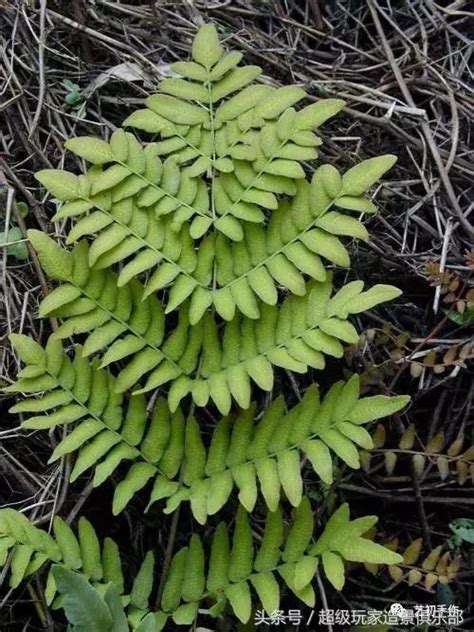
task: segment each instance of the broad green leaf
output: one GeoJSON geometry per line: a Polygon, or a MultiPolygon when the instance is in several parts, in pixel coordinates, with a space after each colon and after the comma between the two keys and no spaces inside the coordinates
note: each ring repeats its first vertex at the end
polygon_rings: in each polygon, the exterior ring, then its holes
{"type": "Polygon", "coordinates": [[[272,572],[261,572],[261,573],[250,575],[250,581],[254,588],[258,596],[264,610],[268,613],[273,613],[278,609],[280,600],[279,586],[272,572]]]}
{"type": "Polygon", "coordinates": [[[317,128],[328,119],[334,116],[344,107],[345,103],[343,100],[337,99],[324,99],[304,108],[297,114],[295,124],[297,130],[311,130],[317,128]]]}
{"type": "Polygon", "coordinates": [[[63,596],[62,605],[69,622],[73,625],[76,632],[110,632],[112,624],[112,617],[106,604],[96,591],[82,575],[55,564],[52,571],[57,589],[63,596]]]}
{"type": "Polygon", "coordinates": [[[246,581],[242,581],[234,584],[229,584],[225,589],[225,594],[229,601],[233,611],[237,617],[242,623],[246,623],[249,619],[251,614],[251,596],[249,586],[246,581]]]}
{"type": "Polygon", "coordinates": [[[357,537],[346,541],[338,547],[338,552],[348,561],[378,564],[398,564],[403,561],[403,557],[397,553],[365,538],[357,537]]]}
{"type": "Polygon", "coordinates": [[[50,278],[60,280],[68,280],[72,271],[72,258],[70,254],[63,249],[53,240],[44,233],[40,231],[31,229],[27,231],[27,235],[30,242],[37,253],[43,269],[50,278]]]}

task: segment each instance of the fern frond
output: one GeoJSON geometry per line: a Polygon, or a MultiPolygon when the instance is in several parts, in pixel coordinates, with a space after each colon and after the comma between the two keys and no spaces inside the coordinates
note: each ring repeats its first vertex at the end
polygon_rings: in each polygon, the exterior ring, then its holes
{"type": "Polygon", "coordinates": [[[342,174],[333,166],[323,163],[307,181],[304,164],[317,158],[318,128],[343,108],[343,101],[331,98],[300,108],[305,92],[299,87],[255,84],[262,70],[239,65],[242,55],[224,52],[215,28],[207,24],[199,29],[192,48],[192,60],[174,64],[175,77],[164,80],[142,109],[129,116],[123,125],[149,135],[145,141],[120,128],[107,141],[90,137],[70,138],[65,147],[89,164],[83,175],[55,169],[39,171],[37,178],[59,203],[54,220],[72,224],[66,240],[70,253],[40,231],[27,232],[47,277],[58,283],[40,304],[40,317],[55,316],[61,323],[44,347],[26,336],[11,335],[14,351],[24,365],[6,392],[27,395],[10,412],[22,414],[22,428],[33,430],[66,428],[49,461],[75,455],[71,481],[92,470],[94,487],[104,483],[120,467],[120,479],[114,490],[113,513],[120,513],[140,490],[150,486],[149,504],[164,500],[166,514],[188,500],[194,518],[203,525],[227,503],[237,487],[239,504],[232,536],[222,522],[211,537],[210,549],[196,532],[186,547],[176,552],[160,586],[160,610],[154,611],[149,598],[156,593],[154,553],[148,552],[132,584],[125,589],[118,546],[108,538],[101,544],[90,522],[80,519],[77,534],[57,517],[50,536],[13,510],[0,511],[0,566],[11,560],[12,587],[49,562],[46,602],[64,607],[71,629],[158,632],[166,625],[192,625],[205,606],[210,616],[220,616],[228,606],[242,623],[248,621],[256,598],[268,612],[279,609],[281,583],[311,607],[314,603],[313,578],[319,565],[337,591],[345,584],[344,560],[396,566],[401,556],[372,542],[367,533],[377,519],[371,516],[351,521],[346,504],[335,512],[318,538],[314,536],[314,515],[303,488],[302,465],[308,463],[324,484],[330,485],[339,461],[352,468],[359,468],[359,449],[370,450],[373,442],[363,425],[402,409],[408,397],[360,397],[359,377],[334,384],[320,401],[316,386],[309,387],[300,402],[290,409],[281,397],[271,401],[260,416],[251,400],[253,383],[266,392],[273,389],[275,367],[298,373],[325,367],[325,355],[341,359],[345,343],[356,344],[359,334],[348,318],[400,295],[398,288],[378,284],[365,292],[362,281],[353,281],[334,292],[329,267],[350,265],[343,237],[366,239],[367,229],[349,213],[376,212],[366,193],[396,161],[392,154],[368,159],[342,174]],[[269,511],[263,535],[255,544],[249,516],[260,494],[269,511]],[[222,415],[212,431],[199,428],[200,409],[211,402],[222,415]],[[285,498],[293,508],[292,522],[286,525],[280,505],[285,498]],[[180,408],[183,398],[194,400],[186,419],[180,408]],[[65,352],[63,339],[73,339],[65,352]]]}
{"type": "Polygon", "coordinates": [[[254,511],[259,488],[270,511],[275,511],[283,494],[294,507],[300,504],[303,492],[301,469],[302,458],[306,458],[319,478],[326,484],[332,484],[336,457],[353,469],[358,469],[360,465],[358,452],[360,448],[369,449],[373,448],[371,436],[362,426],[374,420],[394,413],[406,406],[410,398],[403,396],[393,397],[377,396],[360,398],[358,375],[348,381],[334,384],[320,403],[317,388],[309,387],[300,403],[287,411],[283,398],[276,399],[257,424],[254,406],[239,413],[234,420],[224,417],[216,426],[207,451],[196,423],[192,418],[187,421],[183,447],[184,457],[184,476],[175,490],[167,477],[157,476],[149,502],[167,498],[166,513],[173,512],[182,501],[189,501],[194,516],[200,524],[205,524],[208,516],[215,514],[227,503],[235,485],[239,490],[238,499],[248,512],[254,511]]]}
{"type": "MultiPolygon", "coordinates": [[[[193,534],[188,546],[174,554],[165,582],[159,612],[153,613],[159,631],[170,617],[177,625],[190,624],[195,621],[200,603],[205,600],[214,604],[207,612],[216,617],[228,603],[237,618],[244,623],[250,619],[253,590],[266,611],[271,612],[279,608],[280,594],[279,579],[299,598],[310,607],[314,605],[315,595],[312,585],[317,566],[320,561],[330,582],[339,590],[344,584],[344,560],[376,564],[396,564],[404,560],[400,555],[362,536],[377,522],[376,516],[369,516],[350,521],[348,505],[343,505],[332,515],[320,536],[314,541],[314,525],[313,512],[308,499],[302,499],[287,529],[280,510],[267,514],[265,529],[258,548],[254,549],[252,533],[247,512],[241,505],[238,510],[232,540],[230,544],[226,524],[222,523],[214,530],[207,564],[202,539],[193,534]]],[[[31,525],[25,517],[13,510],[1,510],[0,515],[0,542],[8,540],[7,550],[14,549],[13,558],[25,540],[35,552],[46,549],[42,541],[47,541],[49,548],[42,563],[53,561],[66,569],[79,571],[96,586],[109,582],[113,584],[119,595],[124,595],[120,555],[113,541],[107,539],[102,548],[90,523],[81,518],[79,525],[79,537],[58,517],[55,523],[55,538],[31,525]],[[20,524],[20,537],[14,529],[20,524]],[[28,539],[23,535],[24,531],[29,533],[28,539]]],[[[153,555],[148,553],[136,577],[129,596],[125,602],[132,629],[136,629],[150,612],[149,599],[153,587],[154,565],[153,555]]],[[[48,584],[48,597],[50,601],[55,593],[54,579],[59,576],[52,570],[48,584]]]]}
{"type": "MultiPolygon", "coordinates": [[[[177,227],[175,219],[155,217],[149,210],[139,208],[132,197],[104,205],[102,192],[99,200],[78,199],[62,206],[56,219],[86,213],[69,232],[68,244],[86,235],[96,236],[87,254],[87,264],[97,270],[127,260],[116,281],[121,287],[137,275],[152,271],[147,281],[144,297],[173,284],[166,311],[172,311],[189,298],[189,317],[192,324],[197,323],[211,304],[225,320],[231,320],[237,309],[250,318],[259,318],[259,301],[274,305],[277,300],[277,287],[282,286],[297,295],[305,294],[305,276],[322,281],[326,273],[321,257],[338,265],[349,266],[349,255],[337,236],[367,238],[367,232],[360,222],[342,213],[330,210],[333,205],[345,210],[373,212],[376,207],[362,196],[347,195],[355,189],[344,180],[351,170],[342,177],[333,166],[324,165],[315,171],[311,185],[302,180],[295,188],[293,201],[276,203],[267,229],[250,222],[245,222],[237,244],[223,235],[207,235],[195,252],[192,227],[183,226],[186,216],[177,227]]],[[[213,189],[217,206],[222,199],[226,209],[238,198],[244,188],[235,181],[235,174],[225,174],[214,182],[213,189]]],[[[392,156],[377,158],[376,174],[369,182],[378,179],[393,163],[392,156]]],[[[38,175],[43,183],[57,188],[63,174],[47,171],[38,175]]],[[[44,247],[35,231],[30,231],[29,236],[41,259],[44,247]]],[[[236,171],[248,183],[252,173],[243,165],[236,165],[236,171]]],[[[66,189],[69,196],[71,188],[69,184],[66,189]]]]}
{"type": "MultiPolygon", "coordinates": [[[[77,536],[68,524],[57,515],[53,522],[53,535],[33,525],[21,512],[8,508],[0,509],[0,567],[6,564],[9,558],[11,566],[10,587],[16,587],[26,578],[38,571],[43,565],[54,562],[72,570],[77,570],[93,582],[107,581],[113,583],[121,593],[124,589],[124,582],[121,567],[120,555],[116,543],[108,537],[101,545],[92,524],[84,516],[79,519],[77,536]]],[[[48,603],[51,603],[56,592],[52,575],[48,578],[46,595],[48,603]]]]}
{"type": "Polygon", "coordinates": [[[133,397],[128,402],[114,388],[115,378],[83,357],[82,348],[77,345],[72,362],[64,352],[60,342],[52,337],[44,350],[38,346],[33,348],[38,354],[28,354],[32,341],[25,336],[12,335],[12,342],[19,356],[28,365],[20,373],[17,383],[7,388],[8,392],[24,392],[36,395],[14,406],[10,412],[28,414],[21,426],[26,429],[45,429],[74,424],[72,431],[57,445],[50,459],[52,463],[66,454],[77,453],[75,464],[70,476],[72,482],[92,467],[95,471],[93,482],[95,487],[106,481],[122,462],[133,461],[126,475],[115,489],[114,513],[121,511],[133,496],[146,485],[149,480],[160,475],[170,478],[168,493],[172,492],[179,484],[171,480],[176,476],[182,464],[184,448],[184,419],[179,409],[171,415],[165,400],[158,399],[151,413],[147,414],[147,405],[144,396],[133,397]]]}
{"type": "MultiPolygon", "coordinates": [[[[9,390],[33,390],[35,381],[42,387],[46,376],[56,380],[56,386],[41,399],[29,399],[13,407],[10,412],[37,413],[23,420],[23,428],[38,429],[74,424],[73,430],[55,447],[50,463],[65,455],[78,452],[71,476],[72,481],[88,469],[95,468],[94,485],[101,485],[123,461],[134,461],[124,478],[115,488],[113,506],[115,515],[123,510],[134,495],[153,481],[150,503],[167,498],[166,512],[174,511],[182,501],[189,500],[194,517],[202,524],[226,504],[236,484],[239,491],[239,500],[249,512],[253,510],[258,494],[257,481],[269,510],[275,510],[283,491],[291,504],[297,506],[302,498],[301,457],[306,457],[321,480],[328,484],[332,483],[334,454],[352,468],[359,468],[358,448],[371,449],[373,441],[362,425],[398,411],[407,404],[409,398],[376,396],[360,399],[358,376],[333,385],[320,404],[317,388],[309,388],[301,402],[288,411],[282,398],[276,399],[257,424],[254,406],[242,412],[233,420],[226,416],[217,425],[207,450],[196,421],[191,417],[185,422],[180,410],[170,414],[165,400],[159,398],[149,416],[144,395],[134,396],[127,404],[120,395],[110,395],[105,385],[113,388],[114,377],[83,360],[79,346],[73,363],[64,354],[58,375],[48,369],[53,363],[53,351],[59,353],[56,342],[50,342],[46,349],[36,362],[27,364],[28,374],[32,367],[42,367],[35,377],[23,378],[9,390]],[[97,393],[102,390],[105,394],[100,409],[97,405],[97,393]]],[[[27,358],[23,345],[32,341],[25,337],[13,336],[13,342],[22,360],[27,358]]]]}
{"type": "MultiPolygon", "coordinates": [[[[332,287],[330,275],[324,283],[315,282],[309,285],[305,297],[288,296],[281,306],[262,306],[260,320],[254,320],[236,315],[223,329],[221,335],[213,318],[208,313],[198,326],[192,327],[183,316],[180,321],[180,341],[187,340],[196,344],[197,335],[202,336],[202,353],[186,353],[186,360],[193,355],[187,366],[191,369],[187,374],[183,369],[179,374],[163,362],[150,373],[144,387],[135,391],[139,393],[149,391],[171,381],[168,399],[171,410],[175,410],[181,400],[190,392],[197,406],[204,406],[211,399],[222,414],[229,414],[232,398],[244,409],[250,405],[250,380],[268,392],[273,386],[274,365],[303,374],[310,367],[320,369],[324,367],[324,354],[340,358],[343,353],[342,343],[355,343],[359,339],[356,330],[347,320],[350,314],[358,313],[399,295],[399,290],[391,286],[378,285],[364,292],[362,282],[349,283],[331,297],[332,287]],[[199,363],[200,369],[198,377],[194,372],[199,363]],[[197,328],[202,325],[202,334],[197,328]]],[[[133,386],[144,373],[127,367],[119,373],[118,382],[124,390],[133,386]]],[[[185,344],[180,354],[185,354],[185,344]]]]}
{"type": "MultiPolygon", "coordinates": [[[[359,339],[356,330],[347,320],[348,316],[371,308],[400,294],[399,290],[391,286],[377,285],[364,292],[362,282],[357,281],[349,283],[332,296],[332,284],[330,276],[322,283],[311,282],[304,297],[290,296],[279,306],[262,305],[259,321],[237,315],[220,331],[209,313],[194,326],[190,324],[186,307],[180,310],[178,327],[168,334],[165,344],[161,345],[165,333],[163,311],[155,297],[141,301],[138,282],[116,289],[114,272],[90,271],[85,262],[87,255],[87,244],[80,244],[72,254],[68,275],[61,274],[68,283],[54,290],[41,305],[40,313],[65,317],[66,321],[55,335],[59,337],[91,332],[85,342],[84,355],[102,352],[102,367],[125,359],[129,364],[119,372],[115,387],[120,393],[134,387],[145,374],[149,375],[143,387],[136,389],[136,393],[147,392],[170,382],[169,401],[172,411],[189,392],[198,406],[204,406],[211,398],[222,414],[228,414],[233,397],[242,409],[250,406],[250,379],[267,392],[273,385],[273,367],[277,366],[302,373],[309,367],[320,369],[324,367],[324,354],[341,358],[343,351],[342,342],[355,343],[359,339]]],[[[32,235],[38,249],[50,257],[54,250],[45,234],[32,235]]]]}

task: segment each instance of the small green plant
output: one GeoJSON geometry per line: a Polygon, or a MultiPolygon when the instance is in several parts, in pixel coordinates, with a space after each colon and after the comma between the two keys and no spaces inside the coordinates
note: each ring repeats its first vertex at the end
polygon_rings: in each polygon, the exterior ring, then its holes
{"type": "Polygon", "coordinates": [[[457,549],[461,547],[463,543],[474,544],[474,520],[466,518],[462,518],[452,521],[449,526],[453,534],[449,539],[448,543],[451,548],[457,549]]]}
{"type": "Polygon", "coordinates": [[[12,256],[19,260],[24,260],[28,258],[28,250],[25,243],[23,235],[20,228],[13,226],[8,231],[8,233],[5,231],[0,232],[0,249],[5,249],[7,254],[12,256]]]}
{"type": "Polygon", "coordinates": [[[63,607],[73,630],[121,630],[153,631],[195,622],[200,612],[219,617],[228,609],[246,623],[258,601],[268,612],[279,608],[281,583],[311,607],[315,601],[313,583],[318,566],[337,591],[344,587],[344,561],[395,565],[403,558],[365,536],[377,519],[371,516],[350,521],[348,505],[342,505],[318,528],[301,473],[303,458],[325,485],[330,485],[339,462],[358,469],[360,447],[368,451],[374,444],[364,425],[404,408],[409,397],[360,397],[359,376],[335,383],[322,396],[313,384],[296,404],[274,394],[283,369],[300,374],[324,368],[326,355],[341,359],[345,343],[354,344],[360,336],[348,319],[400,295],[398,288],[380,284],[365,290],[363,282],[353,281],[335,290],[328,266],[351,265],[342,238],[367,238],[363,224],[349,213],[374,213],[377,207],[364,195],[396,161],[392,154],[366,160],[342,174],[332,165],[319,165],[308,182],[304,165],[318,157],[317,128],[340,111],[344,102],[332,98],[299,108],[306,92],[295,86],[276,88],[256,82],[261,68],[240,66],[241,53],[224,53],[213,25],[200,28],[192,47],[192,61],[175,63],[173,70],[182,77],[167,79],[123,125],[149,136],[143,142],[133,133],[118,128],[107,141],[89,137],[71,138],[65,147],[92,165],[80,176],[64,170],[41,170],[36,177],[60,204],[53,221],[71,221],[65,249],[41,231],[31,230],[27,233],[47,276],[56,286],[40,305],[40,316],[59,318],[60,326],[43,347],[25,335],[11,335],[12,344],[24,366],[7,392],[28,395],[11,409],[21,415],[24,429],[68,428],[50,459],[76,454],[71,481],[92,470],[94,485],[102,485],[115,473],[122,478],[114,491],[113,512],[119,515],[138,492],[149,486],[149,505],[165,501],[165,514],[187,501],[196,521],[203,525],[228,502],[238,506],[233,528],[222,522],[214,529],[208,548],[196,532],[186,548],[176,551],[157,599],[154,554],[149,552],[136,576],[123,579],[117,546],[107,538],[101,547],[92,525],[81,517],[77,534],[57,516],[52,536],[32,525],[24,516],[8,508],[0,513],[0,562],[11,560],[12,587],[48,563],[47,602],[63,607]],[[254,542],[252,513],[268,509],[264,533],[254,542]],[[202,413],[206,406],[217,424],[202,413]]]}
{"type": "MultiPolygon", "coordinates": [[[[11,224],[11,220],[9,220],[9,227],[8,231],[5,229],[0,231],[0,253],[3,249],[7,255],[14,257],[20,261],[28,259],[28,250],[21,229],[17,226],[11,224]]],[[[20,201],[15,204],[21,217],[24,218],[28,215],[29,210],[26,203],[20,201]]],[[[2,217],[6,216],[6,212],[4,209],[0,209],[0,214],[2,217]]]]}
{"type": "Polygon", "coordinates": [[[64,98],[64,100],[71,108],[76,110],[80,108],[84,100],[79,84],[74,83],[67,79],[64,79],[62,83],[67,92],[64,98]]]}

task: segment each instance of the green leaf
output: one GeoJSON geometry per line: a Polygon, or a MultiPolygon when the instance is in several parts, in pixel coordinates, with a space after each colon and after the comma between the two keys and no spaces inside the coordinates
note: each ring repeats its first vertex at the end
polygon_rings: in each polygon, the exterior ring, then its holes
{"type": "Polygon", "coordinates": [[[192,50],[192,55],[194,60],[208,69],[219,61],[223,54],[223,50],[221,46],[216,28],[213,24],[204,24],[199,30],[193,41],[192,50]]]}
{"type": "Polygon", "coordinates": [[[330,551],[325,551],[322,555],[322,559],[324,571],[328,579],[336,590],[341,591],[345,582],[344,560],[337,554],[330,551]]]}
{"type": "Polygon", "coordinates": [[[75,632],[110,632],[112,624],[112,617],[106,604],[96,591],[82,575],[55,564],[52,570],[57,590],[63,595],[62,606],[65,610],[66,618],[74,627],[75,632]]]}
{"type": "Polygon", "coordinates": [[[9,339],[19,357],[25,364],[30,365],[30,364],[43,366],[45,364],[46,356],[43,348],[31,338],[24,335],[13,333],[9,335],[9,339]]]}
{"type": "Polygon", "coordinates": [[[325,443],[317,439],[313,440],[308,440],[303,443],[301,447],[304,452],[310,461],[313,468],[316,473],[321,479],[325,483],[329,485],[333,482],[333,465],[331,456],[328,448],[325,443]]]}
{"type": "Polygon", "coordinates": [[[108,607],[112,620],[112,625],[109,632],[128,632],[129,628],[126,615],[122,604],[120,595],[116,588],[113,584],[109,584],[104,596],[104,601],[108,607]]]}
{"type": "Polygon", "coordinates": [[[397,553],[386,548],[365,538],[357,537],[346,541],[337,548],[338,552],[348,561],[378,564],[387,564],[389,565],[398,564],[403,561],[403,557],[397,553]]]}
{"type": "Polygon", "coordinates": [[[310,500],[306,497],[304,497],[295,512],[294,521],[288,535],[282,557],[285,562],[290,562],[298,560],[307,548],[312,536],[314,527],[314,520],[310,500]]]}
{"type": "Polygon", "coordinates": [[[359,313],[370,310],[373,307],[381,303],[389,301],[394,299],[401,295],[401,290],[393,286],[388,285],[378,284],[353,299],[348,307],[351,314],[359,313]]]}
{"type": "Polygon", "coordinates": [[[60,280],[68,280],[72,271],[72,259],[71,254],[59,247],[57,243],[41,231],[31,229],[27,231],[28,239],[35,250],[37,254],[43,269],[50,278],[60,280]]]}
{"type": "Polygon", "coordinates": [[[250,576],[250,580],[260,600],[263,609],[268,613],[272,613],[279,609],[280,595],[279,586],[272,572],[262,572],[250,576]]]}
{"type": "Polygon", "coordinates": [[[301,466],[299,454],[297,450],[284,450],[278,454],[278,469],[281,482],[286,495],[290,503],[296,508],[301,502],[303,491],[303,483],[300,471],[301,466]]]}
{"type": "Polygon", "coordinates": [[[20,260],[24,260],[28,258],[29,254],[26,245],[23,241],[23,233],[18,227],[14,226],[9,229],[7,236],[6,232],[0,232],[0,249],[6,244],[7,244],[5,248],[7,255],[11,255],[20,260]],[[19,243],[11,243],[13,242],[21,242],[19,243]]]}
{"type": "Polygon", "coordinates": [[[252,605],[251,602],[251,596],[249,586],[246,580],[235,584],[229,584],[225,589],[225,594],[228,599],[233,610],[238,619],[243,623],[246,623],[250,618],[252,605]]]}
{"type": "Polygon", "coordinates": [[[153,587],[154,575],[154,567],[155,561],[153,552],[149,551],[146,556],[134,580],[130,597],[130,603],[137,608],[144,610],[148,607],[148,601],[153,587]]]}
{"type": "Polygon", "coordinates": [[[390,154],[389,154],[365,160],[348,170],[343,176],[342,185],[343,191],[345,195],[354,196],[358,196],[363,194],[389,170],[393,167],[397,160],[397,156],[390,154]]]}
{"type": "Polygon", "coordinates": [[[75,200],[79,195],[79,181],[78,177],[71,173],[63,170],[49,169],[39,171],[35,175],[36,179],[58,200],[65,201],[75,200]]]}
{"type": "Polygon", "coordinates": [[[324,99],[306,107],[297,113],[295,125],[297,130],[311,130],[317,128],[327,120],[337,114],[344,107],[345,103],[343,100],[337,99],[324,99]]]}
{"type": "Polygon", "coordinates": [[[371,397],[363,398],[356,403],[349,417],[350,421],[356,424],[363,424],[387,416],[394,414],[406,406],[410,401],[410,397],[406,395],[391,397],[380,395],[371,397]]]}
{"type": "Polygon", "coordinates": [[[101,165],[113,160],[113,155],[108,143],[95,137],[78,137],[70,139],[65,143],[65,148],[93,164],[101,165]]]}

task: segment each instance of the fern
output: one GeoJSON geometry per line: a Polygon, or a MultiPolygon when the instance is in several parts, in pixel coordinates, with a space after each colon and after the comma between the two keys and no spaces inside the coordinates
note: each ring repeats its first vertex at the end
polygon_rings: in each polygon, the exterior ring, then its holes
{"type": "MultiPolygon", "coordinates": [[[[42,429],[75,423],[74,429],[55,447],[50,463],[77,450],[76,462],[71,474],[71,482],[91,467],[95,469],[93,483],[97,486],[106,481],[122,461],[134,460],[134,464],[114,491],[114,513],[119,513],[137,492],[153,481],[150,503],[167,498],[167,511],[173,511],[182,500],[190,500],[194,516],[201,523],[205,523],[208,515],[216,514],[228,500],[235,483],[239,490],[239,499],[248,511],[253,511],[257,496],[257,478],[268,508],[274,512],[280,500],[281,487],[292,505],[297,506],[302,498],[302,481],[300,471],[300,453],[307,457],[317,475],[328,485],[333,481],[333,453],[351,468],[359,468],[358,448],[372,449],[372,438],[361,425],[395,412],[407,404],[408,398],[404,396],[389,398],[382,396],[359,398],[359,378],[355,375],[348,381],[334,384],[320,404],[318,389],[310,386],[301,402],[288,411],[282,397],[275,400],[259,422],[255,422],[255,405],[243,411],[233,419],[225,417],[217,424],[207,451],[195,418],[190,417],[185,421],[180,408],[171,414],[163,398],[158,399],[148,420],[145,396],[132,397],[127,405],[121,395],[113,395],[114,378],[107,372],[91,365],[81,357],[81,347],[76,347],[72,363],[63,353],[59,371],[52,371],[54,353],[62,353],[59,343],[52,338],[45,350],[35,346],[38,362],[26,365],[27,374],[43,366],[46,372],[33,378],[22,378],[8,390],[29,391],[31,380],[39,380],[41,389],[44,380],[51,377],[57,382],[46,397],[26,400],[10,409],[14,413],[41,413],[25,419],[21,425],[26,429],[42,429]],[[179,483],[179,474],[182,469],[185,478],[179,483]],[[104,394],[98,406],[97,393],[104,394]]],[[[19,355],[26,361],[32,340],[14,335],[12,339],[19,355]]]]}
{"type": "MultiPolygon", "coordinates": [[[[334,167],[325,164],[317,169],[310,184],[303,180],[297,187],[291,203],[285,200],[276,205],[266,230],[256,223],[245,222],[237,243],[220,234],[208,234],[197,246],[187,225],[177,227],[170,219],[161,220],[135,204],[133,195],[106,205],[100,200],[74,200],[61,207],[53,220],[68,217],[72,209],[82,208],[89,213],[75,224],[69,234],[67,242],[71,243],[86,235],[94,237],[88,255],[89,265],[101,270],[117,262],[126,262],[118,277],[118,286],[123,285],[136,276],[153,270],[146,283],[145,297],[172,284],[166,311],[171,312],[189,298],[189,317],[192,324],[197,323],[211,303],[225,320],[231,320],[237,309],[250,318],[259,318],[258,300],[270,305],[277,303],[277,286],[281,286],[298,295],[305,295],[305,275],[324,282],[326,272],[320,257],[338,265],[349,266],[349,255],[337,236],[342,235],[365,239],[368,233],[361,223],[343,213],[329,210],[332,206],[372,213],[376,207],[362,196],[348,195],[361,180],[360,167],[369,176],[362,186],[369,188],[393,163],[392,155],[365,161],[347,172],[342,178],[334,167]]],[[[65,174],[47,170],[37,176],[57,198],[57,189],[65,174]]],[[[64,183],[64,188],[70,196],[70,184],[64,183]]],[[[213,181],[213,191],[219,181],[213,181]]]]}
{"type": "Polygon", "coordinates": [[[314,516],[305,493],[301,468],[306,461],[323,484],[330,485],[339,462],[358,469],[359,451],[372,449],[371,435],[362,425],[401,410],[408,397],[361,397],[358,377],[335,383],[321,399],[316,385],[309,386],[300,402],[289,407],[282,397],[268,397],[265,409],[255,402],[254,387],[270,393],[280,368],[300,374],[325,368],[325,356],[342,358],[345,344],[355,344],[360,336],[349,318],[399,296],[399,289],[383,284],[366,289],[359,280],[334,289],[331,268],[351,265],[344,238],[367,239],[360,215],[377,211],[369,191],[397,160],[392,154],[366,160],[341,174],[332,164],[319,165],[307,180],[308,163],[318,158],[318,128],[342,109],[343,102],[333,98],[301,106],[307,94],[298,86],[275,88],[259,82],[260,68],[240,66],[241,53],[225,53],[212,25],[201,27],[192,46],[192,60],[172,66],[178,76],[168,79],[106,140],[85,136],[68,140],[65,148],[89,164],[80,176],[62,169],[42,170],[36,176],[58,203],[54,220],[67,228],[66,249],[40,231],[28,230],[28,237],[47,276],[55,286],[40,304],[39,317],[55,317],[60,323],[44,347],[29,337],[13,334],[10,341],[23,364],[16,382],[4,390],[28,396],[10,410],[22,416],[22,428],[32,431],[67,427],[49,462],[74,454],[71,482],[92,469],[94,487],[120,472],[112,510],[118,515],[139,491],[150,486],[149,505],[162,500],[167,514],[187,500],[197,523],[204,524],[237,494],[239,505],[231,547],[226,523],[218,524],[208,553],[198,533],[173,558],[157,612],[150,605],[156,576],[153,554],[148,553],[128,593],[125,589],[118,549],[109,539],[101,546],[92,525],[81,518],[78,536],[57,517],[50,536],[13,510],[0,511],[0,562],[11,559],[13,587],[49,562],[47,601],[63,607],[73,630],[161,630],[169,619],[176,625],[194,623],[199,609],[218,617],[227,607],[243,622],[248,621],[255,598],[269,611],[279,607],[279,578],[301,601],[313,605],[312,581],[319,563],[337,591],[344,583],[344,560],[396,565],[401,557],[363,537],[377,519],[371,517],[350,521],[346,504],[336,510],[319,537],[313,540],[314,516]],[[249,513],[255,511],[260,494],[269,512],[263,536],[255,550],[249,513]],[[213,405],[220,415],[214,428],[201,428],[201,408],[213,405]],[[281,508],[286,500],[294,509],[294,521],[287,529],[281,508]]]}
{"type": "Polygon", "coordinates": [[[151,372],[143,387],[134,392],[146,392],[171,382],[168,401],[173,411],[189,392],[197,405],[204,406],[211,398],[223,415],[230,411],[232,397],[244,409],[250,405],[250,379],[267,392],[273,387],[273,365],[302,373],[309,367],[320,369],[324,368],[324,354],[341,358],[343,351],[341,342],[356,343],[359,337],[353,326],[346,322],[349,315],[358,313],[397,296],[400,292],[391,286],[378,285],[363,293],[363,282],[350,282],[331,297],[332,285],[330,274],[324,282],[313,282],[305,288],[305,297],[288,296],[280,306],[261,305],[259,320],[254,320],[236,315],[220,334],[216,322],[209,313],[196,325],[191,325],[185,311],[180,310],[178,327],[167,334],[165,345],[160,346],[165,334],[163,310],[154,296],[141,302],[138,281],[118,289],[115,284],[116,275],[109,271],[92,271],[86,265],[87,245],[82,242],[70,255],[57,247],[42,233],[30,231],[30,238],[37,247],[46,270],[56,270],[51,260],[54,255],[58,266],[56,273],[69,281],[49,294],[40,307],[40,314],[59,316],[66,320],[55,335],[62,339],[78,333],[91,333],[84,343],[85,356],[107,349],[102,358],[102,366],[126,359],[129,364],[119,372],[116,388],[122,392],[134,387],[144,374],[151,372]]]}
{"type": "MultiPolygon", "coordinates": [[[[279,508],[268,514],[262,539],[255,550],[248,514],[242,506],[238,509],[231,546],[226,524],[221,522],[214,531],[207,563],[202,540],[195,533],[187,546],[173,556],[162,594],[159,611],[153,612],[154,630],[161,630],[170,616],[176,624],[191,624],[202,601],[211,602],[208,613],[216,617],[222,613],[227,603],[239,619],[245,623],[251,616],[252,588],[266,611],[272,612],[278,609],[280,598],[279,578],[295,595],[310,607],[314,606],[315,596],[311,583],[320,562],[329,581],[340,591],[345,581],[344,560],[376,564],[396,564],[404,561],[400,555],[362,536],[378,521],[374,515],[350,521],[348,505],[342,505],[331,517],[322,533],[314,540],[314,517],[309,501],[304,498],[296,509],[291,524],[286,526],[279,508]]],[[[117,594],[125,596],[126,614],[132,629],[137,629],[151,612],[150,599],[153,589],[155,563],[153,553],[148,552],[128,594],[125,590],[120,554],[114,540],[106,539],[102,547],[91,524],[82,517],[79,522],[78,538],[66,523],[56,516],[54,524],[54,537],[35,527],[19,512],[7,509],[0,512],[0,543],[5,554],[12,549],[12,587],[47,562],[53,562],[63,569],[79,572],[104,594],[107,584],[112,584],[117,594]]],[[[57,579],[74,581],[73,576],[59,572],[54,565],[48,576],[47,602],[54,600],[57,579]]],[[[6,554],[0,561],[5,563],[6,554]]]]}

